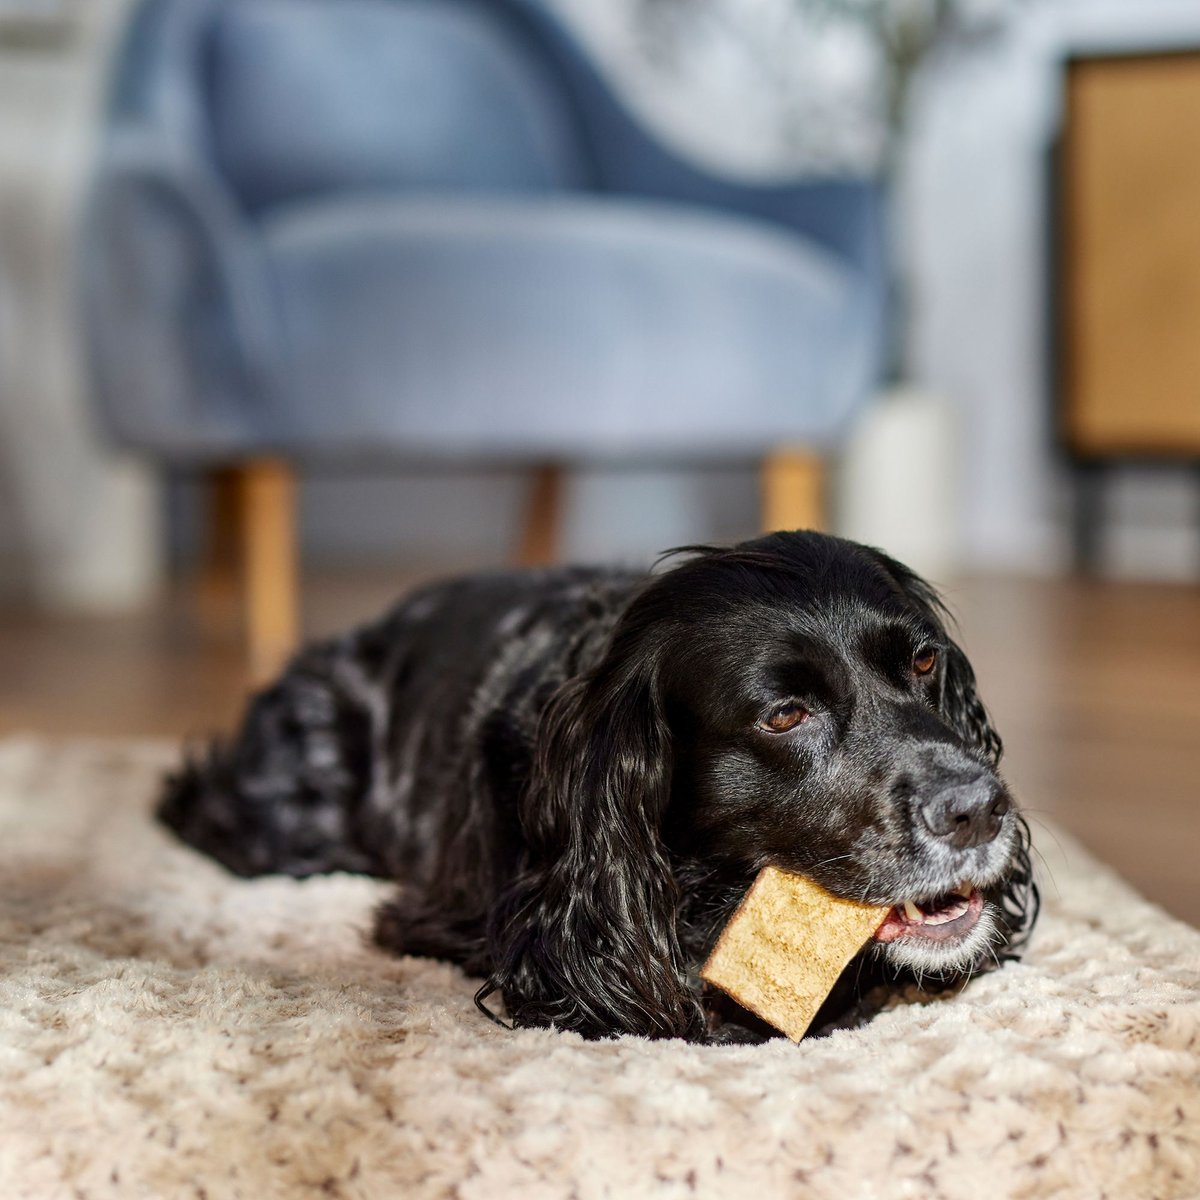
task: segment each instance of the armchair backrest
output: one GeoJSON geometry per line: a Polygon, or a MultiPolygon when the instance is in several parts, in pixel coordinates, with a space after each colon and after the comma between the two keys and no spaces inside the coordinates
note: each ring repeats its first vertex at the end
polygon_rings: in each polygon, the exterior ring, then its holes
{"type": "Polygon", "coordinates": [[[294,199],[345,191],[535,191],[568,188],[669,201],[766,219],[807,237],[881,283],[886,276],[880,233],[881,191],[872,180],[797,180],[776,188],[750,186],[698,167],[670,150],[632,114],[544,0],[139,0],[116,65],[110,115],[117,126],[153,127],[163,141],[205,158],[243,212],[254,214],[294,199]]]}
{"type": "Polygon", "coordinates": [[[585,185],[590,173],[570,105],[550,65],[498,8],[482,0],[147,0],[128,45],[118,76],[117,105],[123,96],[154,105],[173,95],[177,111],[167,117],[190,126],[172,134],[202,138],[204,150],[245,210],[253,213],[293,199],[342,191],[486,189],[532,191],[585,185]]]}

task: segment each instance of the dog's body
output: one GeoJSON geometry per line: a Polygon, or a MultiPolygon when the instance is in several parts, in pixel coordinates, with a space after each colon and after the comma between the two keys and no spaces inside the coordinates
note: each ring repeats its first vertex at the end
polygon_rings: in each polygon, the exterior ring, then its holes
{"type": "Polygon", "coordinates": [[[861,961],[867,979],[963,979],[1011,950],[1033,919],[1026,831],[994,769],[1001,747],[975,694],[971,667],[945,632],[936,598],[924,582],[878,552],[816,534],[777,534],[727,550],[704,550],[659,576],[571,568],[467,579],[422,590],[376,624],[302,652],[279,682],[255,699],[237,739],[171,780],[160,814],[181,836],[241,874],[360,871],[396,880],[401,890],[379,913],[377,940],[394,951],[446,958],[488,978],[517,1023],[576,1029],[587,1035],[712,1036],[694,971],[756,872],[767,863],[805,872],[834,892],[896,907],[861,961]]]}

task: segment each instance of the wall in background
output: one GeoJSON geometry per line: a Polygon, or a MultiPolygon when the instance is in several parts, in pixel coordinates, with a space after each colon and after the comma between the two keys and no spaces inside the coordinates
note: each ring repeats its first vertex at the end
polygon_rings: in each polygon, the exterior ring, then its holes
{"type": "Polygon", "coordinates": [[[72,232],[91,147],[105,50],[125,0],[89,0],[72,8],[76,25],[66,41],[0,42],[0,596],[30,596],[49,606],[115,607],[137,600],[154,584],[161,555],[156,488],[145,470],[99,446],[90,425],[88,398],[78,341],[72,232]]]}
{"type": "MultiPolygon", "coordinates": [[[[373,471],[351,477],[327,474],[307,476],[302,490],[301,523],[306,554],[311,565],[339,566],[395,561],[451,569],[469,565],[498,565],[510,562],[530,488],[530,474],[519,470],[373,471]]],[[[589,467],[572,472],[564,495],[566,555],[578,560],[648,563],[665,549],[702,540],[731,541],[754,535],[758,527],[758,485],[756,472],[746,465],[669,470],[589,467]]],[[[194,484],[186,481],[173,491],[172,550],[175,559],[189,561],[196,550],[198,500],[194,484]]]]}
{"type": "MultiPolygon", "coordinates": [[[[379,525],[364,525],[355,514],[383,513],[381,525],[391,525],[392,549],[426,562],[485,559],[503,562],[515,547],[516,532],[528,491],[528,476],[515,472],[412,474],[347,482],[328,479],[310,481],[304,499],[304,526],[311,545],[326,556],[362,560],[385,550],[379,525]]],[[[573,471],[567,488],[564,539],[570,556],[582,560],[647,562],[667,548],[700,540],[738,540],[758,531],[757,482],[755,473],[744,466],[664,470],[590,467],[573,471]]]]}

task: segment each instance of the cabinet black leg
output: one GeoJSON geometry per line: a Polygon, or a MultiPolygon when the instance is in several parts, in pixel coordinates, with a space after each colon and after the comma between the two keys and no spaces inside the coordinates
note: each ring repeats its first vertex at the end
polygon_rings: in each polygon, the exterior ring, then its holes
{"type": "MultiPolygon", "coordinates": [[[[1192,475],[1196,488],[1196,497],[1197,503],[1195,511],[1196,530],[1200,535],[1200,459],[1192,464],[1192,475]]],[[[1197,572],[1200,573],[1200,539],[1196,544],[1196,555],[1195,564],[1197,572]]]]}
{"type": "Polygon", "coordinates": [[[1094,462],[1083,462],[1074,464],[1073,477],[1074,486],[1073,537],[1074,569],[1078,574],[1097,575],[1100,566],[1105,474],[1104,465],[1094,462]]]}

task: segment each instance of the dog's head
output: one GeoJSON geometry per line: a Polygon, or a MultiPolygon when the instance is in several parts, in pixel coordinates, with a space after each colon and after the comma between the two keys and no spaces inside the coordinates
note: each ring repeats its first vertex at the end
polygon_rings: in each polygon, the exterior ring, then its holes
{"type": "Polygon", "coordinates": [[[529,867],[494,926],[500,982],[517,1021],[563,1024],[593,1033],[695,1034],[699,1016],[676,926],[682,889],[746,881],[767,863],[803,873],[838,895],[891,907],[868,953],[895,967],[946,980],[992,964],[1024,926],[1029,874],[1027,832],[996,769],[1002,746],[978,697],[970,664],[948,633],[941,605],[929,585],[878,551],[815,533],[774,534],[724,551],[705,548],[653,580],[624,613],[599,668],[564,689],[547,712],[523,817],[531,849],[529,867]]]}

